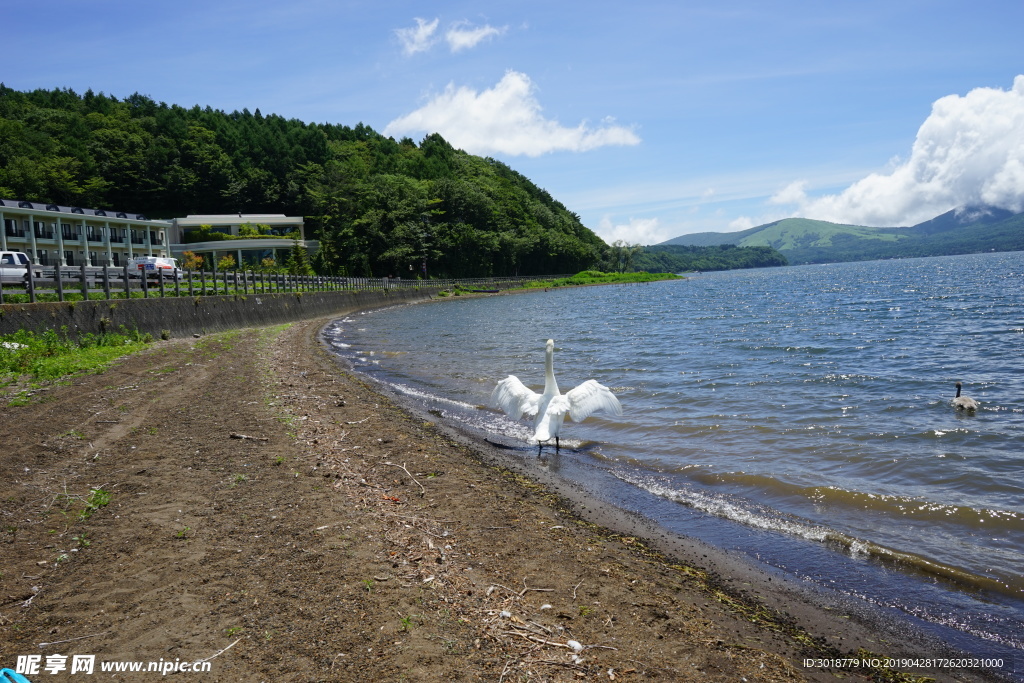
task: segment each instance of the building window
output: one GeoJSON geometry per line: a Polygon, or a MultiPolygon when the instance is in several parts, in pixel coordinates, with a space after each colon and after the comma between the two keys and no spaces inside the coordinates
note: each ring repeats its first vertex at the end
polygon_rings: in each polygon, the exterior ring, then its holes
{"type": "Polygon", "coordinates": [[[16,237],[25,238],[25,231],[19,227],[17,219],[5,219],[4,224],[5,234],[9,237],[16,237]]]}
{"type": "Polygon", "coordinates": [[[64,251],[64,257],[65,265],[70,266],[76,265],[74,261],[74,251],[64,251]]]}
{"type": "Polygon", "coordinates": [[[34,228],[36,239],[53,239],[54,234],[47,224],[40,222],[34,222],[34,228]]]}

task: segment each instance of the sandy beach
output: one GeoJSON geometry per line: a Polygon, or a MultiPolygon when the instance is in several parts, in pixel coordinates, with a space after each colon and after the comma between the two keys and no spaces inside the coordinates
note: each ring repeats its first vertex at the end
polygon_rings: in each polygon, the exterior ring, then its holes
{"type": "MultiPolygon", "coordinates": [[[[121,680],[156,680],[162,673],[100,671],[104,663],[178,664],[178,680],[229,681],[689,681],[868,680],[884,671],[828,665],[838,658],[938,654],[918,634],[809,595],[723,553],[665,533],[634,516],[607,508],[518,457],[465,438],[426,414],[418,414],[345,368],[318,343],[321,320],[165,341],[106,370],[36,391],[27,406],[1,408],[6,449],[0,459],[0,666],[14,668],[19,657],[39,655],[37,680],[79,680],[84,674],[71,672],[73,656],[93,657],[96,676],[121,680]]],[[[931,671],[938,680],[980,680],[975,676],[931,671]]]]}

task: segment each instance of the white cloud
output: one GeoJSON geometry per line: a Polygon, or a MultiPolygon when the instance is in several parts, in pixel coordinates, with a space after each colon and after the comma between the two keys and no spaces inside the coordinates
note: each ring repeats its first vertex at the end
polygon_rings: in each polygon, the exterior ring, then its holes
{"type": "Polygon", "coordinates": [[[801,196],[804,186],[798,181],[774,196],[772,203],[796,203],[798,215],[843,223],[878,226],[912,225],[963,205],[988,204],[1015,211],[1024,211],[1024,75],[1017,75],[1011,89],[977,88],[964,96],[950,95],[936,101],[929,116],[920,128],[909,158],[886,173],[874,173],[858,181],[840,193],[816,198],[801,196]]]}
{"type": "Polygon", "coordinates": [[[434,44],[434,34],[440,21],[436,18],[430,22],[418,17],[414,19],[418,26],[411,28],[394,29],[402,45],[404,54],[410,55],[425,51],[434,44]]]}
{"type": "Polygon", "coordinates": [[[454,146],[475,154],[497,154],[535,156],[556,151],[582,152],[609,145],[637,145],[641,140],[630,128],[608,123],[596,128],[589,127],[585,121],[574,127],[566,127],[542,115],[542,109],[535,95],[535,87],[527,75],[511,70],[492,88],[478,92],[470,88],[449,84],[443,93],[437,94],[419,109],[390,122],[383,131],[384,135],[395,136],[417,133],[438,133],[454,146]]]}
{"type": "Polygon", "coordinates": [[[807,181],[794,181],[781,190],[770,198],[769,202],[773,204],[801,204],[807,201],[807,197],[805,189],[807,185],[807,181]]]}
{"type": "Polygon", "coordinates": [[[507,27],[498,28],[487,25],[479,27],[470,27],[466,20],[453,24],[446,34],[446,38],[452,53],[472,48],[484,40],[500,35],[505,32],[507,27]]]}
{"type": "Polygon", "coordinates": [[[630,217],[629,222],[625,224],[617,224],[613,222],[610,216],[604,216],[600,221],[599,226],[594,230],[608,245],[620,239],[630,244],[652,245],[660,243],[677,236],[677,232],[661,225],[658,218],[638,218],[630,217]]]}

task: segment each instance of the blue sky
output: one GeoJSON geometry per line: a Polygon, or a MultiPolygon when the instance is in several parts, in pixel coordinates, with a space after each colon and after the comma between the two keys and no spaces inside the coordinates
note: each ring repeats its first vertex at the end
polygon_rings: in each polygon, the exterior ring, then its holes
{"type": "Polygon", "coordinates": [[[737,230],[794,215],[867,225],[910,225],[960,205],[985,202],[1024,211],[1024,76],[1024,1],[1008,0],[973,2],[897,0],[846,2],[798,1],[550,2],[478,2],[230,1],[16,0],[6,6],[0,80],[13,89],[68,88],[126,97],[136,91],[170,104],[273,113],[306,121],[369,125],[382,133],[419,140],[434,130],[468,152],[501,159],[551,193],[605,239],[650,244],[691,232],[737,230]]]}

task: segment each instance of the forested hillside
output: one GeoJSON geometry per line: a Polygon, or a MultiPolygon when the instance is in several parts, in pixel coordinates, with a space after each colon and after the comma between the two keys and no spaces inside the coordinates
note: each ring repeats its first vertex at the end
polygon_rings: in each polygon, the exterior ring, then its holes
{"type": "Polygon", "coordinates": [[[690,271],[711,271],[778,266],[788,265],[786,257],[772,247],[740,247],[730,244],[706,247],[675,245],[662,245],[645,247],[633,255],[633,268],[650,272],[667,272],[678,273],[690,271]]]}
{"type": "Polygon", "coordinates": [[[14,91],[0,84],[0,197],[139,212],[156,219],[205,213],[281,213],[306,216],[307,236],[322,241],[314,265],[320,273],[410,277],[426,268],[428,275],[460,277],[572,273],[600,264],[608,247],[571,212],[542,189],[501,162],[456,151],[436,133],[420,141],[387,139],[368,127],[310,123],[247,111],[229,113],[206,108],[168,105],[136,93],[123,99],[87,91],[83,96],[69,90],[14,91]]]}

